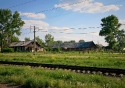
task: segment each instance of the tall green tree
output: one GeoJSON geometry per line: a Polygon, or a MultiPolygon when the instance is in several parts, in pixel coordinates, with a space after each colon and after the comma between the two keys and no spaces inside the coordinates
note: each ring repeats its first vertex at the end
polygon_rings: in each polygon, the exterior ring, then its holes
{"type": "Polygon", "coordinates": [[[110,15],[110,16],[102,18],[101,21],[103,22],[101,23],[102,29],[100,31],[99,35],[102,36],[106,37],[105,38],[105,41],[108,43],[110,48],[113,49],[118,49],[119,51],[119,45],[121,50],[121,47],[124,47],[124,45],[125,33],[124,35],[125,31],[124,30],[120,30],[118,29],[122,26],[121,25],[119,22],[118,18],[114,15],[110,15]]]}
{"type": "Polygon", "coordinates": [[[6,9],[0,9],[0,29],[1,37],[0,35],[1,39],[1,45],[2,47],[6,47],[10,44],[8,43],[12,41],[10,41],[13,35],[14,36],[18,36],[22,33],[20,31],[22,26],[24,25],[24,21],[21,20],[20,15],[16,10],[13,14],[11,11],[12,10],[6,9]]]}
{"type": "Polygon", "coordinates": [[[30,41],[30,38],[26,37],[25,36],[25,41],[30,41]]]}
{"type": "Polygon", "coordinates": [[[75,43],[75,40],[71,40],[68,42],[72,43],[75,43]]]}
{"type": "Polygon", "coordinates": [[[125,31],[123,30],[119,30],[116,35],[117,43],[117,47],[115,48],[119,51],[120,51],[124,50],[122,49],[125,48],[125,31]]]}
{"type": "Polygon", "coordinates": [[[85,41],[81,39],[82,40],[79,40],[80,43],[85,42],[85,41]]]}
{"type": "Polygon", "coordinates": [[[56,40],[58,41],[54,41],[56,45],[57,44],[62,44],[64,42],[60,40],[56,40]]]}
{"type": "Polygon", "coordinates": [[[54,42],[54,37],[50,34],[46,34],[45,37],[45,42],[46,46],[51,47],[54,42]]]}
{"type": "Polygon", "coordinates": [[[11,38],[11,42],[19,42],[20,41],[18,37],[16,36],[12,36],[11,38]]]}
{"type": "Polygon", "coordinates": [[[45,47],[45,44],[42,39],[38,38],[40,37],[38,36],[37,35],[36,40],[42,47],[45,47]]]}

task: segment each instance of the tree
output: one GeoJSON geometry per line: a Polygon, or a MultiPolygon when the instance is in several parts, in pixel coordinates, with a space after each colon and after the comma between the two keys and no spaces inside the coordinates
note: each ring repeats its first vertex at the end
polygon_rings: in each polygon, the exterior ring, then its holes
{"type": "Polygon", "coordinates": [[[37,35],[36,40],[40,45],[44,47],[45,45],[42,39],[38,38],[40,37],[38,36],[37,35]]]}
{"type": "Polygon", "coordinates": [[[46,34],[45,37],[45,42],[46,46],[51,47],[54,42],[54,37],[50,34],[46,34]]]}
{"type": "Polygon", "coordinates": [[[69,41],[64,41],[64,43],[75,43],[75,40],[71,40],[69,41]]]}
{"type": "MultiPolygon", "coordinates": [[[[110,45],[108,46],[112,49],[118,49],[119,46],[120,46],[120,49],[121,47],[120,45],[124,45],[122,44],[124,44],[125,37],[125,33],[124,35],[125,31],[124,30],[120,30],[118,29],[122,26],[121,25],[119,22],[118,18],[116,16],[112,15],[111,16],[105,17],[101,19],[102,23],[102,25],[101,23],[102,29],[100,31],[99,35],[101,36],[105,36],[105,41],[110,45]]],[[[125,46],[122,46],[123,48],[125,46]]]]}
{"type": "Polygon", "coordinates": [[[11,38],[11,42],[19,42],[19,38],[16,36],[12,36],[11,38]]]}
{"type": "Polygon", "coordinates": [[[64,43],[60,40],[56,41],[55,42],[54,40],[55,44],[60,44],[64,43]]]}
{"type": "Polygon", "coordinates": [[[64,43],[69,43],[69,41],[64,41],[64,43]]]}
{"type": "Polygon", "coordinates": [[[85,42],[85,41],[81,39],[82,40],[79,40],[80,43],[85,42]]]}
{"type": "Polygon", "coordinates": [[[26,37],[25,36],[25,41],[30,41],[30,38],[26,37]]]}
{"type": "Polygon", "coordinates": [[[22,33],[20,31],[22,26],[24,25],[24,20],[23,22],[19,16],[21,15],[16,11],[13,13],[9,10],[7,9],[0,9],[0,29],[1,37],[0,35],[1,39],[1,43],[0,44],[1,44],[1,48],[6,47],[10,44],[8,43],[12,41],[10,41],[12,37],[13,36],[18,36],[22,33]]]}
{"type": "Polygon", "coordinates": [[[119,51],[120,51],[124,50],[122,49],[125,48],[125,33],[124,35],[125,31],[123,30],[119,30],[117,34],[116,35],[117,43],[117,47],[115,48],[119,51]]]}
{"type": "Polygon", "coordinates": [[[75,43],[75,40],[70,40],[70,43],[75,43]]]}

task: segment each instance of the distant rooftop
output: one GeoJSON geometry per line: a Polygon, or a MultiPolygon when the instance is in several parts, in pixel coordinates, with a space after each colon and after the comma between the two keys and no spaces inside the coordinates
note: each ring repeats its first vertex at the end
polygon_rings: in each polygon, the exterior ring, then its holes
{"type": "Polygon", "coordinates": [[[34,41],[32,40],[28,41],[26,41],[14,42],[10,44],[10,47],[23,46],[25,46],[34,41]]]}
{"type": "Polygon", "coordinates": [[[67,48],[86,48],[90,46],[90,44],[94,43],[93,44],[95,43],[92,41],[88,41],[90,42],[84,42],[72,43],[61,43],[53,45],[52,48],[58,48],[56,47],[67,48]]]}

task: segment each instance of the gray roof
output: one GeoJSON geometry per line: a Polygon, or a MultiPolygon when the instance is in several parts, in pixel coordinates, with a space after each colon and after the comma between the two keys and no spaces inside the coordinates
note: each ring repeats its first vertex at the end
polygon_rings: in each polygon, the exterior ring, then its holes
{"type": "Polygon", "coordinates": [[[28,41],[26,41],[14,42],[9,45],[11,47],[21,46],[25,46],[34,41],[32,40],[28,41]]]}
{"type": "Polygon", "coordinates": [[[76,43],[64,43],[63,46],[63,48],[67,47],[68,48],[72,48],[76,47],[76,43]]]}
{"type": "Polygon", "coordinates": [[[89,41],[89,42],[75,43],[66,43],[56,44],[51,47],[54,48],[58,48],[56,47],[67,48],[87,48],[93,43],[94,45],[94,42],[93,41],[89,41]]]}
{"type": "Polygon", "coordinates": [[[79,42],[77,48],[88,48],[90,45],[91,44],[94,42],[92,41],[88,42],[84,42],[80,43],[79,42]]]}

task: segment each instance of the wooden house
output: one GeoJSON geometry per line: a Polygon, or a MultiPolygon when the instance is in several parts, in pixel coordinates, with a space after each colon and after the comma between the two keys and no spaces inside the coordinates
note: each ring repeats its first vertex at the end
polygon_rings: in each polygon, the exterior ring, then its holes
{"type": "Polygon", "coordinates": [[[63,49],[63,50],[70,51],[78,51],[89,50],[93,50],[97,49],[97,48],[96,44],[92,41],[88,41],[90,42],[83,42],[79,43],[81,42],[75,43],[66,43],[56,44],[51,47],[54,49],[55,49],[59,47],[63,49]]]}
{"type": "MultiPolygon", "coordinates": [[[[31,41],[26,41],[14,42],[9,45],[9,47],[14,49],[14,51],[28,52],[33,52],[34,50],[34,44],[33,40],[29,40],[31,41]]],[[[43,49],[40,45],[40,43],[39,45],[37,41],[35,45],[37,47],[35,48],[37,52],[38,51],[42,51],[43,49]]]]}

